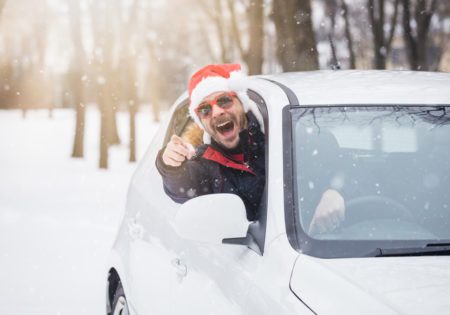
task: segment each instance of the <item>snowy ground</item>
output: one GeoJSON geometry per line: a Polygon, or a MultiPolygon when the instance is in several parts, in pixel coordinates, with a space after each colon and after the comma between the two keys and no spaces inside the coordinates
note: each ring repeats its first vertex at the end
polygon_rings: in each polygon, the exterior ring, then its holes
{"type": "MultiPolygon", "coordinates": [[[[25,121],[21,116],[21,112],[0,110],[0,303],[0,313],[14,314],[104,314],[106,259],[124,208],[127,186],[136,165],[128,162],[128,114],[119,112],[118,119],[119,133],[124,144],[110,149],[110,164],[108,170],[98,170],[99,114],[95,108],[90,108],[87,113],[85,147],[85,159],[70,159],[76,113],[71,110],[55,110],[52,120],[48,118],[48,112],[44,110],[29,112],[25,121]]],[[[137,119],[137,155],[141,158],[157,127],[152,121],[149,109],[143,108],[137,119]]]]}

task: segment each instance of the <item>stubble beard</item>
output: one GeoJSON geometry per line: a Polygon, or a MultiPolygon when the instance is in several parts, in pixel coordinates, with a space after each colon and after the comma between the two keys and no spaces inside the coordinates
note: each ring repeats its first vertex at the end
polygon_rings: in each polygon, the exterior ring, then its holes
{"type": "Polygon", "coordinates": [[[234,115],[228,113],[218,118],[213,122],[211,119],[210,123],[209,128],[215,133],[210,135],[215,141],[223,147],[228,149],[232,149],[237,147],[239,143],[239,133],[246,127],[247,123],[247,119],[244,112],[239,119],[234,115]],[[232,121],[236,130],[234,137],[228,141],[228,139],[221,139],[221,133],[217,130],[217,126],[228,121],[232,121]],[[237,141],[235,140],[237,137],[237,141]]]}

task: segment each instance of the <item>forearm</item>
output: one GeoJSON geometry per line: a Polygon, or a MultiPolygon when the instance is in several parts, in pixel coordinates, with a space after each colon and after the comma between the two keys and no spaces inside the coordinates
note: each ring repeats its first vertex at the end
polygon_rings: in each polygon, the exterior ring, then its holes
{"type": "Polygon", "coordinates": [[[171,199],[178,203],[183,203],[188,200],[199,195],[199,191],[207,191],[204,186],[201,190],[201,183],[204,183],[203,176],[195,166],[195,162],[186,160],[178,167],[169,166],[164,163],[161,156],[163,150],[161,150],[158,155],[156,161],[156,166],[162,177],[165,192],[171,199]]]}

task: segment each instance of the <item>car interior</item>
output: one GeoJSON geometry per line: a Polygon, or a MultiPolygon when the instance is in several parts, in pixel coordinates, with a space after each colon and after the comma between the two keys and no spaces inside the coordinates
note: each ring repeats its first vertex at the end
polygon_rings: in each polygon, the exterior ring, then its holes
{"type": "MultiPolygon", "coordinates": [[[[298,173],[297,189],[300,195],[300,209],[302,216],[302,226],[307,231],[322,192],[334,185],[343,196],[346,204],[345,228],[360,222],[383,220],[384,229],[390,221],[396,222],[396,234],[384,235],[383,237],[401,238],[401,222],[405,222],[405,234],[409,239],[408,222],[413,224],[417,238],[450,238],[449,228],[450,224],[450,206],[448,202],[448,192],[450,165],[450,152],[448,144],[448,127],[435,127],[432,131],[418,129],[415,149],[388,152],[379,148],[366,149],[341,147],[331,130],[321,129],[319,133],[309,133],[305,131],[297,137],[302,141],[297,147],[298,173]]],[[[370,239],[370,235],[379,237],[368,230],[358,236],[370,239]]]]}

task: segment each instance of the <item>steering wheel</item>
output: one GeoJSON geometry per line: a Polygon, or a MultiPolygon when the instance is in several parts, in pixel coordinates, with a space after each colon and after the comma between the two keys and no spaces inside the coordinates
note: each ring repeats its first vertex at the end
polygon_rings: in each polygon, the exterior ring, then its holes
{"type": "Polygon", "coordinates": [[[377,195],[369,195],[365,196],[357,197],[345,202],[345,220],[342,222],[343,226],[348,227],[362,221],[367,220],[386,219],[384,218],[394,219],[399,218],[406,221],[415,222],[414,216],[408,208],[399,202],[391,198],[377,195]]]}

